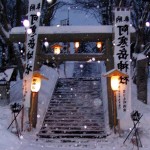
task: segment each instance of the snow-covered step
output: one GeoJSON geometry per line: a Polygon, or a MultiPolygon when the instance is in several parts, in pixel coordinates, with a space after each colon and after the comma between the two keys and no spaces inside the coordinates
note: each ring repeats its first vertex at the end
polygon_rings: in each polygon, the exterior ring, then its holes
{"type": "Polygon", "coordinates": [[[56,87],[51,100],[50,101],[46,115],[44,120],[43,125],[38,135],[41,138],[100,138],[105,136],[104,114],[103,109],[103,105],[96,106],[96,110],[93,105],[94,98],[98,98],[101,99],[101,93],[100,78],[86,78],[88,79],[82,78],[70,78],[68,79],[59,79],[57,83],[56,87]]]}
{"type": "Polygon", "coordinates": [[[60,126],[74,127],[78,126],[82,127],[86,127],[84,126],[88,127],[92,126],[93,127],[99,127],[97,126],[102,127],[96,123],[89,123],[85,122],[79,123],[79,121],[77,122],[71,122],[73,123],[67,122],[47,122],[49,121],[43,123],[46,124],[50,126],[52,125],[53,126],[57,126],[55,127],[60,126]]]}
{"type": "Polygon", "coordinates": [[[106,137],[106,134],[105,133],[93,134],[94,133],[88,134],[65,134],[67,133],[62,134],[58,133],[60,134],[54,134],[51,133],[47,134],[40,134],[39,137],[42,138],[53,138],[51,139],[60,138],[102,138],[106,137]]]}
{"type": "Polygon", "coordinates": [[[89,130],[98,131],[100,130],[100,128],[96,126],[97,127],[93,126],[88,127],[86,126],[77,126],[73,127],[61,126],[56,126],[58,127],[52,126],[47,126],[50,124],[44,124],[46,125],[42,127],[41,130],[44,129],[49,128],[47,129],[54,130],[64,130],[62,131],[67,130],[73,130],[80,131],[84,129],[84,130],[88,130],[89,132],[89,130]]]}

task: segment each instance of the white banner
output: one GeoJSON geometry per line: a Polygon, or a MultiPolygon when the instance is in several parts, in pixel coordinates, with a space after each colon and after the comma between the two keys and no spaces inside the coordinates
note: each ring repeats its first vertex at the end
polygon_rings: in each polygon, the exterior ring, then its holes
{"type": "Polygon", "coordinates": [[[37,15],[39,11],[40,12],[41,12],[42,2],[42,0],[29,0],[28,17],[28,21],[29,19],[30,24],[29,28],[33,31],[32,32],[31,34],[27,34],[26,43],[26,62],[24,76],[23,83],[23,87],[24,105],[26,107],[30,107],[31,88],[31,84],[33,72],[34,66],[35,57],[37,44],[38,32],[40,17],[41,16],[37,15]]]}
{"type": "Polygon", "coordinates": [[[114,35],[114,60],[115,68],[124,73],[125,73],[129,75],[129,77],[120,77],[120,85],[119,90],[117,93],[117,118],[119,119],[123,119],[127,113],[130,113],[131,98],[129,97],[131,96],[130,91],[130,69],[130,11],[126,9],[115,8],[115,16],[114,35]]]}

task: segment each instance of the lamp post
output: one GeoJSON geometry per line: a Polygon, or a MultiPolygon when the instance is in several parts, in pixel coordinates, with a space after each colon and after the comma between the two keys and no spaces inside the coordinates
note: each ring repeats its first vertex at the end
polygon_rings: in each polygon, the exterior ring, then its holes
{"type": "Polygon", "coordinates": [[[119,89],[119,76],[117,75],[114,76],[113,74],[111,77],[111,87],[114,93],[113,109],[113,116],[114,128],[114,132],[116,135],[116,131],[117,119],[117,113],[116,98],[116,93],[119,89]]]}
{"type": "Polygon", "coordinates": [[[38,93],[40,89],[41,85],[41,80],[43,79],[48,80],[48,78],[47,78],[38,72],[34,72],[33,75],[31,85],[31,105],[29,117],[30,125],[30,130],[33,128],[31,127],[36,128],[37,120],[37,112],[38,104],[37,99],[38,101],[38,93]]]}
{"type": "MultiPolygon", "coordinates": [[[[111,79],[111,88],[113,91],[114,96],[113,105],[113,119],[114,133],[116,134],[117,119],[117,105],[116,107],[117,101],[117,95],[116,97],[117,92],[119,89],[120,79],[118,79],[122,76],[123,77],[128,77],[128,75],[124,73],[123,73],[120,71],[116,69],[113,69],[109,71],[105,74],[104,73],[104,77],[110,77],[111,79]]],[[[119,129],[120,131],[120,126],[119,129]]]]}

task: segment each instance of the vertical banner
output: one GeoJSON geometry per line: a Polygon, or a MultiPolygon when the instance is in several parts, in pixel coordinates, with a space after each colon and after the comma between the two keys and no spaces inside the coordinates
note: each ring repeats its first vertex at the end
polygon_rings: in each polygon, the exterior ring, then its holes
{"type": "Polygon", "coordinates": [[[42,0],[29,0],[28,17],[28,19],[30,23],[29,29],[33,30],[31,34],[27,34],[26,43],[26,60],[24,76],[23,83],[23,89],[24,103],[24,107],[25,107],[29,108],[30,106],[31,88],[31,84],[33,73],[35,58],[37,44],[38,32],[40,17],[41,16],[37,14],[41,12],[42,2],[42,0]]]}
{"type": "Polygon", "coordinates": [[[131,98],[129,97],[131,96],[130,89],[130,49],[130,11],[129,9],[121,8],[116,8],[115,11],[115,15],[114,34],[114,43],[115,41],[114,48],[114,62],[115,68],[124,73],[128,75],[129,77],[120,77],[120,83],[119,90],[117,93],[117,118],[119,119],[123,119],[126,115],[130,113],[131,98]]]}

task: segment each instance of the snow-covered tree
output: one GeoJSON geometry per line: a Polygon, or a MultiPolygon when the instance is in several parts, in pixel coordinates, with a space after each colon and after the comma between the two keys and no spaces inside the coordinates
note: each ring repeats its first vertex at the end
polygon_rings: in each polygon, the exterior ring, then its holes
{"type": "MultiPolygon", "coordinates": [[[[123,7],[130,8],[131,12],[131,23],[135,29],[135,37],[136,37],[131,46],[132,50],[132,54],[133,53],[137,55],[130,55],[133,56],[137,56],[138,53],[141,53],[145,55],[150,56],[150,27],[148,24],[146,27],[145,23],[148,22],[150,23],[150,1],[148,0],[72,0],[72,5],[75,5],[76,9],[80,10],[81,11],[85,11],[86,13],[90,13],[91,15],[97,19],[98,23],[102,24],[103,25],[113,25],[114,14],[113,11],[115,7],[123,7]]],[[[137,64],[137,59],[133,58],[134,69],[134,73],[133,77],[135,82],[137,79],[137,87],[141,87],[141,79],[140,74],[138,74],[136,70],[139,70],[139,66],[137,64]]],[[[146,91],[146,79],[142,82],[145,82],[143,86],[144,86],[145,92],[141,91],[146,95],[145,91],[146,91]]],[[[148,70],[147,63],[145,59],[145,64],[142,64],[145,66],[144,70],[148,70]]],[[[145,71],[144,79],[145,78],[147,78],[145,73],[149,71],[145,71]]],[[[136,88],[139,89],[138,93],[141,93],[140,88],[136,88]]],[[[144,100],[145,102],[145,97],[144,100]]]]}
{"type": "Polygon", "coordinates": [[[136,30],[136,37],[135,52],[138,53],[144,51],[144,45],[148,44],[150,41],[150,28],[146,26],[146,22],[149,21],[150,21],[150,2],[145,2],[142,0],[134,0],[132,1],[131,2],[131,11],[132,23],[134,27],[136,30]]]}
{"type": "Polygon", "coordinates": [[[26,5],[22,5],[22,1],[20,0],[15,0],[17,1],[11,0],[1,0],[0,3],[0,42],[3,46],[4,44],[3,53],[5,55],[5,59],[2,59],[2,66],[0,67],[7,67],[11,65],[17,65],[17,67],[20,73],[20,77],[22,78],[23,71],[23,67],[19,51],[16,49],[16,45],[15,45],[10,41],[9,37],[9,33],[12,27],[17,25],[20,26],[21,22],[21,16],[23,15],[23,8],[22,10],[20,9],[25,7],[24,6],[26,5]]]}
{"type": "MultiPolygon", "coordinates": [[[[9,38],[9,34],[12,28],[18,26],[23,26],[22,21],[27,17],[28,7],[28,0],[0,0],[0,54],[2,59],[1,60],[2,62],[0,67],[7,67],[12,65],[16,65],[18,70],[19,70],[21,80],[23,77],[23,72],[24,70],[22,58],[22,54],[24,47],[20,45],[22,45],[22,43],[12,43],[9,38]]],[[[41,25],[50,25],[50,23],[52,20],[56,11],[59,7],[63,5],[64,4],[57,1],[59,0],[53,0],[52,3],[48,4],[46,0],[43,0],[43,7],[42,11],[43,11],[41,19],[41,25]]]]}
{"type": "Polygon", "coordinates": [[[141,49],[141,45],[143,45],[147,44],[150,40],[150,27],[146,27],[145,24],[148,20],[150,23],[150,2],[147,0],[72,0],[69,4],[73,7],[80,11],[85,11],[83,12],[89,13],[96,19],[99,24],[106,25],[112,25],[113,23],[113,11],[115,7],[125,7],[130,8],[131,11],[132,23],[136,31],[136,38],[137,36],[135,43],[135,52],[141,52],[144,50],[143,47],[141,49]]]}

